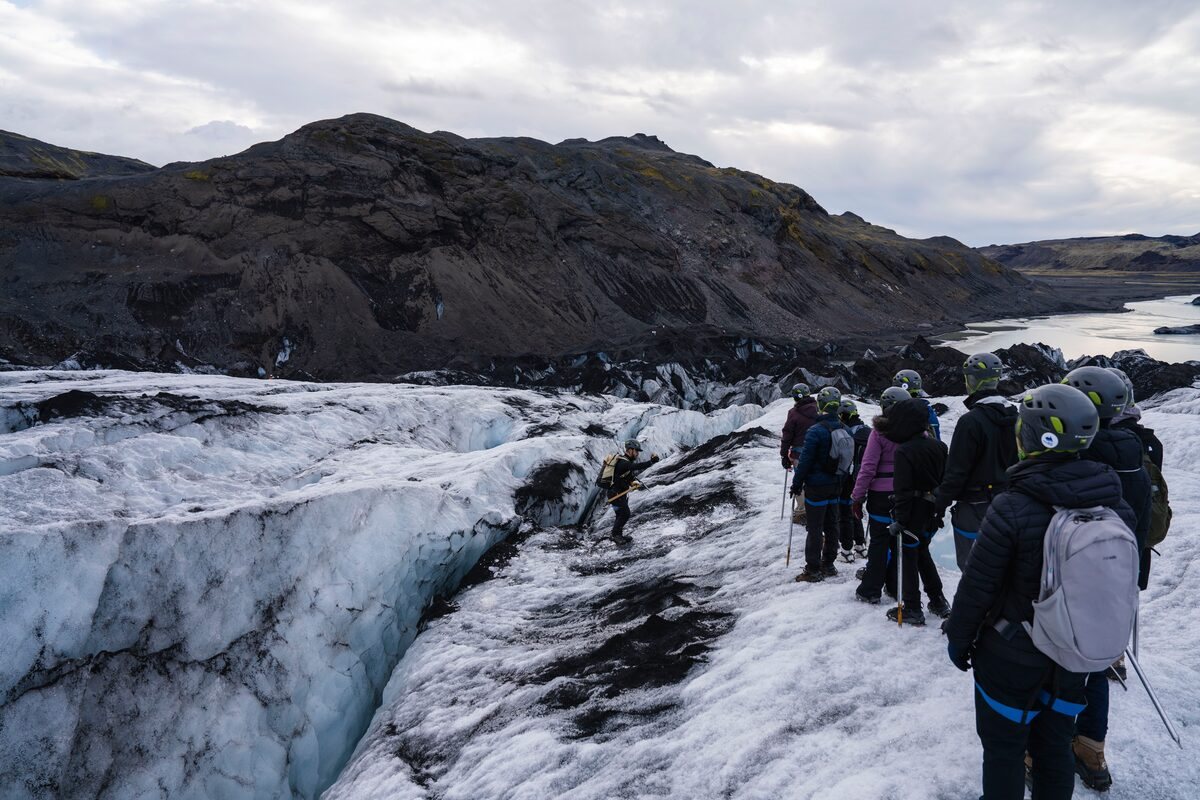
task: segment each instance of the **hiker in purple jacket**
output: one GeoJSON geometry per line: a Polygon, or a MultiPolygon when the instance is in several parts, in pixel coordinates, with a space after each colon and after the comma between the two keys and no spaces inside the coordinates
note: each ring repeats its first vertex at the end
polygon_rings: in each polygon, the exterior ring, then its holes
{"type": "MultiPolygon", "coordinates": [[[[852,512],[856,518],[863,519],[865,503],[868,519],[869,541],[866,567],[861,571],[861,581],[856,593],[856,599],[873,604],[879,604],[887,573],[890,536],[887,528],[891,523],[894,459],[897,445],[876,430],[871,430],[852,495],[852,512]]],[[[880,402],[882,416],[896,403],[910,398],[906,390],[898,387],[891,387],[883,393],[880,402]]]]}
{"type": "MultiPolygon", "coordinates": [[[[799,382],[793,386],[792,393],[795,402],[793,407],[789,410],[783,432],[780,452],[782,465],[785,470],[792,469],[802,447],[808,430],[816,421],[818,414],[816,403],[807,384],[799,382]]],[[[802,494],[794,499],[793,520],[799,524],[805,524],[806,519],[804,498],[802,494]]]]}

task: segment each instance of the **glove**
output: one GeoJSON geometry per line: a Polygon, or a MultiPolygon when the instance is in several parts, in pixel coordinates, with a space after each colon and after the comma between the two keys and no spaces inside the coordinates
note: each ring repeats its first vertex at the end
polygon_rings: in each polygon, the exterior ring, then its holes
{"type": "Polygon", "coordinates": [[[803,486],[793,485],[789,492],[789,496],[793,497],[797,497],[803,493],[803,486]]]}
{"type": "Polygon", "coordinates": [[[785,470],[790,470],[792,466],[791,461],[789,457],[785,455],[781,456],[782,465],[785,470]]]}
{"type": "Polygon", "coordinates": [[[952,663],[960,670],[965,672],[971,669],[972,646],[965,649],[957,647],[952,641],[948,645],[948,656],[952,663]]]}
{"type": "Polygon", "coordinates": [[[652,464],[657,463],[661,460],[659,456],[656,454],[652,454],[650,458],[650,461],[652,464]]]}
{"type": "Polygon", "coordinates": [[[854,518],[855,519],[861,522],[864,517],[863,501],[861,500],[854,500],[851,505],[851,512],[854,518]]]}

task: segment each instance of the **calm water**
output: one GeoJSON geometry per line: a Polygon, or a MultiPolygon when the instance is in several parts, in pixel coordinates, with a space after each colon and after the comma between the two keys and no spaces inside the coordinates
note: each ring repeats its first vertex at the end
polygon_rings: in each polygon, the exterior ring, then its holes
{"type": "Polygon", "coordinates": [[[1127,312],[1069,314],[1046,317],[1017,318],[970,324],[966,330],[941,337],[942,342],[963,351],[987,351],[1022,343],[1041,342],[1061,349],[1067,359],[1085,355],[1110,355],[1119,350],[1140,348],[1159,360],[1174,362],[1200,359],[1200,335],[1153,335],[1156,327],[1200,324],[1200,306],[1190,305],[1193,294],[1154,300],[1127,303],[1127,312]]]}

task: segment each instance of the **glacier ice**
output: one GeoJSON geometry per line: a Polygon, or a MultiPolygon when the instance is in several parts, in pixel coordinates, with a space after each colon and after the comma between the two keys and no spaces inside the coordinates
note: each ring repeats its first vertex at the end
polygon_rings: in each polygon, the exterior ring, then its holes
{"type": "MultiPolygon", "coordinates": [[[[655,488],[636,497],[630,548],[617,548],[571,529],[547,527],[535,533],[487,579],[455,596],[455,611],[429,623],[396,668],[370,729],[325,800],[473,800],[477,798],[604,800],[627,797],[857,800],[916,800],[978,796],[981,752],[974,730],[972,682],[949,663],[937,627],[899,629],[884,619],[884,610],[852,600],[854,564],[821,585],[800,585],[790,580],[800,565],[783,568],[788,522],[779,519],[780,483],[776,436],[789,404],[783,401],[736,433],[662,462],[650,476],[655,488]]],[[[1200,649],[1195,597],[1200,593],[1200,536],[1200,388],[1170,391],[1147,405],[1144,421],[1166,442],[1166,472],[1177,517],[1142,599],[1142,660],[1183,737],[1184,751],[1174,747],[1140,686],[1114,690],[1107,758],[1116,778],[1109,800],[1189,800],[1200,785],[1200,649]]],[[[935,398],[950,407],[942,422],[947,439],[964,408],[962,398],[935,398]]],[[[941,569],[950,595],[959,577],[951,566],[941,569]]],[[[876,408],[861,402],[864,419],[876,408]]]]}
{"type": "Polygon", "coordinates": [[[430,600],[452,589],[490,546],[528,522],[552,526],[574,522],[589,501],[595,466],[617,438],[636,435],[661,452],[699,443],[757,417],[756,406],[732,407],[710,415],[602,398],[485,388],[291,383],[193,375],[37,371],[0,373],[0,506],[6,511],[0,529],[0,780],[5,797],[313,798],[335,778],[369,721],[430,600]],[[73,391],[83,404],[73,412],[42,412],[37,403],[73,391]]]}

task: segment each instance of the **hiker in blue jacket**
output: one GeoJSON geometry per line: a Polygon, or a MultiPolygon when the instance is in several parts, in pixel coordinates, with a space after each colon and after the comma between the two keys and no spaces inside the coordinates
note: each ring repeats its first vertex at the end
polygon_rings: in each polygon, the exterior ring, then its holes
{"type": "Polygon", "coordinates": [[[803,492],[807,515],[806,526],[805,569],[794,579],[799,582],[816,582],[838,574],[834,563],[838,553],[839,534],[838,525],[842,477],[830,472],[829,461],[833,443],[832,431],[844,428],[838,417],[842,394],[834,387],[825,387],[817,394],[817,407],[819,414],[816,421],[807,432],[794,468],[792,495],[797,496],[803,492]]]}

